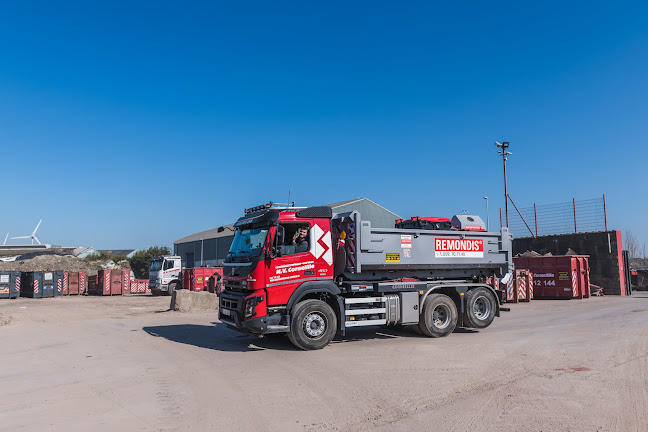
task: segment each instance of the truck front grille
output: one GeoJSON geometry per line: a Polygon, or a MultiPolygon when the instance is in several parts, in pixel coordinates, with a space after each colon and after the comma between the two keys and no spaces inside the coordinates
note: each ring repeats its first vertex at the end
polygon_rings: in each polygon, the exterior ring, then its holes
{"type": "Polygon", "coordinates": [[[238,300],[221,297],[221,303],[219,307],[233,310],[237,310],[238,308],[238,300]]]}

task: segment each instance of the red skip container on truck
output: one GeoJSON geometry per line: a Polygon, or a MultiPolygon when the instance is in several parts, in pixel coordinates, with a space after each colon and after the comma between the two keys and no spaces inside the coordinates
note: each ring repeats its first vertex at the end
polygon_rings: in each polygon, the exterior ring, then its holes
{"type": "Polygon", "coordinates": [[[229,253],[223,265],[224,289],[220,296],[219,320],[232,328],[253,335],[285,333],[296,347],[306,350],[320,349],[328,345],[336,334],[344,335],[349,328],[363,326],[413,325],[416,331],[430,337],[446,337],[458,326],[481,329],[488,327],[499,313],[499,295],[487,281],[502,277],[506,281],[512,277],[512,237],[506,227],[499,232],[485,232],[483,220],[476,216],[463,215],[453,217],[450,228],[445,220],[419,218],[415,221],[397,221],[398,228],[374,228],[357,211],[335,214],[329,206],[305,208],[282,207],[270,204],[249,209],[235,224],[237,230],[229,253]]]}

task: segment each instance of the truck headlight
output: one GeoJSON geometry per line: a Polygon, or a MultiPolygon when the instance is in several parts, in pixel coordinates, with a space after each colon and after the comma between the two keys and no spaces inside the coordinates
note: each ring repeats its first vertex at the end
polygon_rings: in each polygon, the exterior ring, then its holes
{"type": "Polygon", "coordinates": [[[249,318],[255,316],[256,314],[255,310],[256,306],[264,300],[264,296],[256,296],[250,298],[246,300],[244,312],[245,316],[245,318],[249,318]]]}

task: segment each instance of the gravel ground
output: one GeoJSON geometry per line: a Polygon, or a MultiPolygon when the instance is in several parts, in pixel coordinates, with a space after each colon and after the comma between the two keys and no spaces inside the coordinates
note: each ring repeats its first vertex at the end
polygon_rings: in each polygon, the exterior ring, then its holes
{"type": "Polygon", "coordinates": [[[169,297],[82,297],[0,300],[0,316],[9,323],[0,327],[0,431],[245,431],[401,431],[424,430],[465,431],[646,431],[648,422],[648,294],[641,292],[631,297],[608,297],[563,301],[534,301],[529,304],[515,304],[488,328],[481,331],[458,330],[443,340],[423,338],[408,330],[361,329],[317,352],[296,351],[286,338],[251,338],[227,329],[217,321],[215,313],[184,313],[168,311],[169,297]]]}

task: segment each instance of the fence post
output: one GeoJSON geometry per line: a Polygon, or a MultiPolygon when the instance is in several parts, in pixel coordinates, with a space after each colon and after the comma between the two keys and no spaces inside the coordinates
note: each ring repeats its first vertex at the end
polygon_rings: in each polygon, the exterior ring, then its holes
{"type": "Polygon", "coordinates": [[[576,215],[576,211],[575,198],[573,198],[573,204],[574,222],[574,227],[575,231],[573,232],[577,233],[577,226],[576,215]]]}
{"type": "Polygon", "coordinates": [[[606,202],[605,194],[603,194],[603,206],[604,212],[605,228],[606,233],[608,230],[607,219],[606,202]]]}

